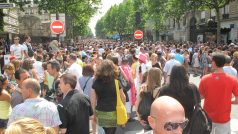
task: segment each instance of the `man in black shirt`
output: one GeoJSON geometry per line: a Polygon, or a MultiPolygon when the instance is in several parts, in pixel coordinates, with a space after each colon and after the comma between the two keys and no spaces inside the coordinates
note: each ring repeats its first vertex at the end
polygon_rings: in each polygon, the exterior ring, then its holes
{"type": "Polygon", "coordinates": [[[60,125],[61,131],[61,133],[72,134],[89,134],[89,118],[93,113],[93,112],[89,98],[82,94],[77,90],[75,90],[76,85],[77,81],[76,76],[68,73],[66,73],[60,77],[60,82],[59,86],[64,95],[63,96],[63,100],[58,105],[58,109],[60,117],[62,124],[60,125]]]}

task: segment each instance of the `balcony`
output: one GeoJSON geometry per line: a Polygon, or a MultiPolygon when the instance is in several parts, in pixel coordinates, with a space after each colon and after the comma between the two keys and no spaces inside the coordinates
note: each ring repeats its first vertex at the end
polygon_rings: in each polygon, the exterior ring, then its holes
{"type": "Polygon", "coordinates": [[[222,19],[229,19],[229,14],[223,14],[222,17],[222,19]]]}

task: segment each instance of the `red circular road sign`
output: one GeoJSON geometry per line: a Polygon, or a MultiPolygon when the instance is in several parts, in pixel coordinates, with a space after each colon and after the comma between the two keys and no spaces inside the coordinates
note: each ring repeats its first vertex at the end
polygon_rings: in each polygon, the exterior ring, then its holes
{"type": "Polygon", "coordinates": [[[52,22],[50,26],[50,28],[53,33],[60,34],[64,32],[64,23],[58,20],[56,20],[52,22]]]}
{"type": "Polygon", "coordinates": [[[134,38],[139,40],[140,39],[144,38],[143,37],[143,32],[140,30],[136,30],[134,33],[134,38]]]}

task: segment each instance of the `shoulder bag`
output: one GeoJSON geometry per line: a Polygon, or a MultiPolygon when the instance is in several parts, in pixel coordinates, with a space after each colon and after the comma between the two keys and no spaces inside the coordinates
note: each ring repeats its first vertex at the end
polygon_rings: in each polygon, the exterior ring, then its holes
{"type": "Polygon", "coordinates": [[[118,79],[124,91],[126,91],[126,92],[130,90],[131,86],[129,81],[125,79],[125,75],[122,68],[120,67],[119,66],[120,70],[120,71],[118,79]]]}
{"type": "Polygon", "coordinates": [[[116,111],[117,115],[117,123],[118,125],[122,125],[126,124],[128,120],[127,113],[126,109],[121,99],[120,94],[118,80],[115,80],[116,91],[117,99],[116,111]]]}

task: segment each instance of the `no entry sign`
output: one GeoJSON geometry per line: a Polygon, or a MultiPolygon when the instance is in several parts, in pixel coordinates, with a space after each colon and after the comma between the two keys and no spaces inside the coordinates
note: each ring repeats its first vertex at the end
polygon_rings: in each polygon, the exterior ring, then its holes
{"type": "Polygon", "coordinates": [[[60,22],[62,21],[56,20],[52,22],[50,28],[52,32],[56,34],[60,34],[64,32],[64,23],[60,22]]]}
{"type": "Polygon", "coordinates": [[[143,37],[143,32],[140,30],[136,30],[134,33],[134,38],[139,40],[140,39],[144,38],[143,37]]]}

